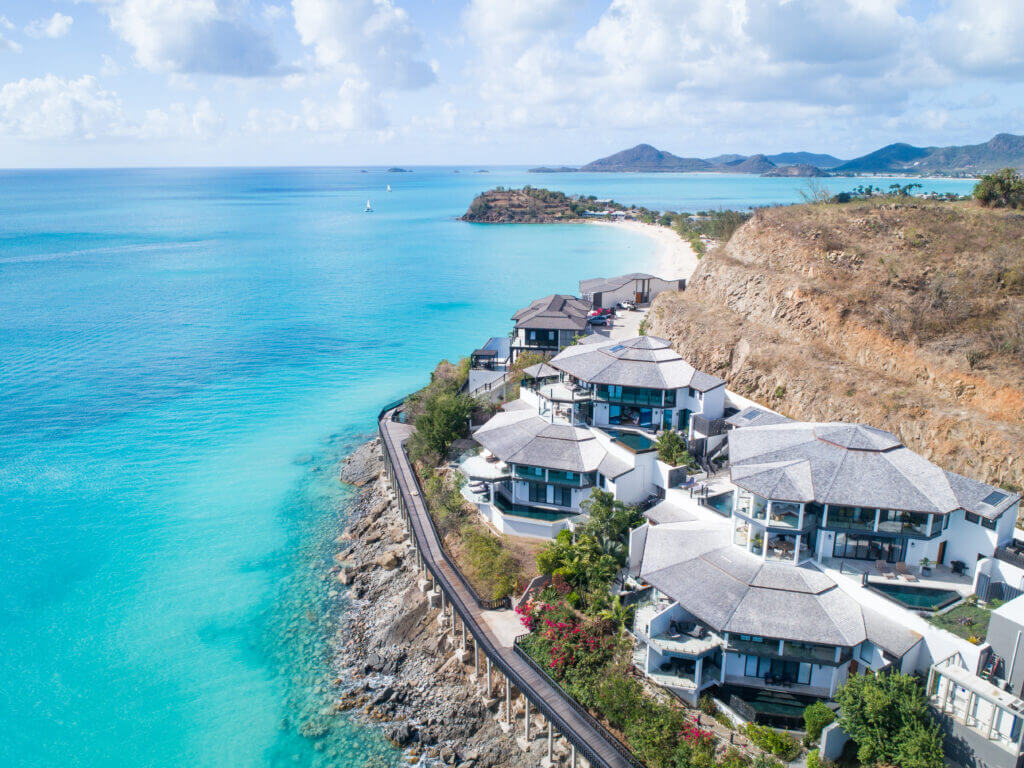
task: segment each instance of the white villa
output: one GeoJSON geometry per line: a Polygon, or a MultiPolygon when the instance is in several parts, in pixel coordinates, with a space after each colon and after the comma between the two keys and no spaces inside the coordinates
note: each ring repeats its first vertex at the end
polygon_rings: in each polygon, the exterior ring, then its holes
{"type": "Polygon", "coordinates": [[[849,676],[895,670],[927,676],[930,702],[961,755],[956,761],[977,768],[1024,768],[1024,545],[1013,542],[1021,496],[942,469],[904,446],[895,435],[863,424],[796,422],[726,392],[723,380],[692,368],[663,338],[641,337],[576,344],[527,371],[519,397],[472,434],[483,453],[463,458],[460,469],[471,481],[464,492],[499,531],[549,539],[579,518],[582,503],[597,486],[627,503],[645,502],[647,523],[631,532],[624,598],[635,604],[636,668],[691,705],[707,690],[746,719],[793,726],[810,700],[831,698],[849,676]],[[975,593],[987,600],[993,584],[1008,603],[993,614],[989,636],[970,642],[927,621],[924,617],[975,593]],[[679,430],[692,451],[711,448],[729,461],[720,471],[705,461],[705,472],[669,466],[658,458],[652,437],[664,429],[679,430]]]}
{"type": "Polygon", "coordinates": [[[486,518],[502,532],[550,539],[581,513],[580,505],[596,487],[612,492],[617,500],[636,505],[657,494],[660,486],[679,482],[681,472],[659,461],[652,439],[654,429],[672,426],[691,438],[699,438],[708,424],[720,422],[724,414],[724,381],[695,370],[661,338],[641,336],[628,339],[570,346],[548,362],[528,368],[520,396],[473,433],[474,438],[488,453],[491,461],[475,456],[462,463],[462,469],[477,491],[472,496],[486,518]]]}

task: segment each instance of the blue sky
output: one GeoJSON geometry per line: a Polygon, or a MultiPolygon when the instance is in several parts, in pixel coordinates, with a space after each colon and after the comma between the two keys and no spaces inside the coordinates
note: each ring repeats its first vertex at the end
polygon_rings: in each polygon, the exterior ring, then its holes
{"type": "Polygon", "coordinates": [[[476,164],[580,163],[644,141],[684,156],[806,149],[851,157],[898,139],[924,145],[980,142],[1001,131],[1024,133],[1024,17],[1018,0],[911,2],[888,0],[265,0],[0,0],[0,167],[42,167],[201,164],[476,164]]]}

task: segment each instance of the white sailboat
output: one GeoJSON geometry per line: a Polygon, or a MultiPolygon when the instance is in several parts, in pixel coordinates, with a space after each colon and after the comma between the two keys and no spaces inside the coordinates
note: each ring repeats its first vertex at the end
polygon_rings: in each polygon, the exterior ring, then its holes
{"type": "Polygon", "coordinates": [[[391,192],[392,190],[391,186],[389,185],[387,185],[386,190],[387,192],[391,192]]]}
{"type": "Polygon", "coordinates": [[[373,211],[370,200],[367,200],[366,205],[364,212],[373,212],[373,211]]]}

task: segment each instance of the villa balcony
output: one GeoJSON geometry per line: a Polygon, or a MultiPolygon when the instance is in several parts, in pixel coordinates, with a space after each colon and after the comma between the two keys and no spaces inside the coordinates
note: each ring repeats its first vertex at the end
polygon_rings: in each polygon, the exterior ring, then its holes
{"type": "Polygon", "coordinates": [[[772,658],[790,661],[832,666],[839,665],[852,658],[852,649],[846,648],[841,648],[838,663],[836,660],[834,647],[820,646],[808,646],[795,644],[785,640],[780,654],[778,641],[757,642],[753,641],[746,641],[731,637],[725,647],[729,651],[766,658],[772,658]]]}
{"type": "Polygon", "coordinates": [[[650,680],[664,687],[679,689],[685,691],[697,691],[719,683],[721,676],[721,667],[706,661],[703,664],[700,679],[697,681],[695,671],[685,671],[681,669],[670,668],[666,670],[651,671],[646,673],[650,680]]]}
{"type": "Polygon", "coordinates": [[[725,681],[727,685],[740,686],[762,690],[777,691],[784,691],[819,698],[830,698],[832,694],[828,687],[783,681],[779,682],[759,677],[750,677],[743,675],[726,675],[725,681]]]}

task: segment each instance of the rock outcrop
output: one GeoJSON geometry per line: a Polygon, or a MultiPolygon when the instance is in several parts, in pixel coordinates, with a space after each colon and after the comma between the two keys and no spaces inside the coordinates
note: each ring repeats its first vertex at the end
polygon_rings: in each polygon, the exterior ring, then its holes
{"type": "Polygon", "coordinates": [[[651,311],[649,333],[666,337],[695,367],[725,378],[730,389],[797,419],[862,421],[894,432],[910,447],[944,467],[987,482],[1013,488],[1024,487],[1024,217],[1013,213],[986,210],[969,203],[890,202],[796,207],[761,210],[724,245],[703,258],[684,294],[660,294],[651,311]]]}

